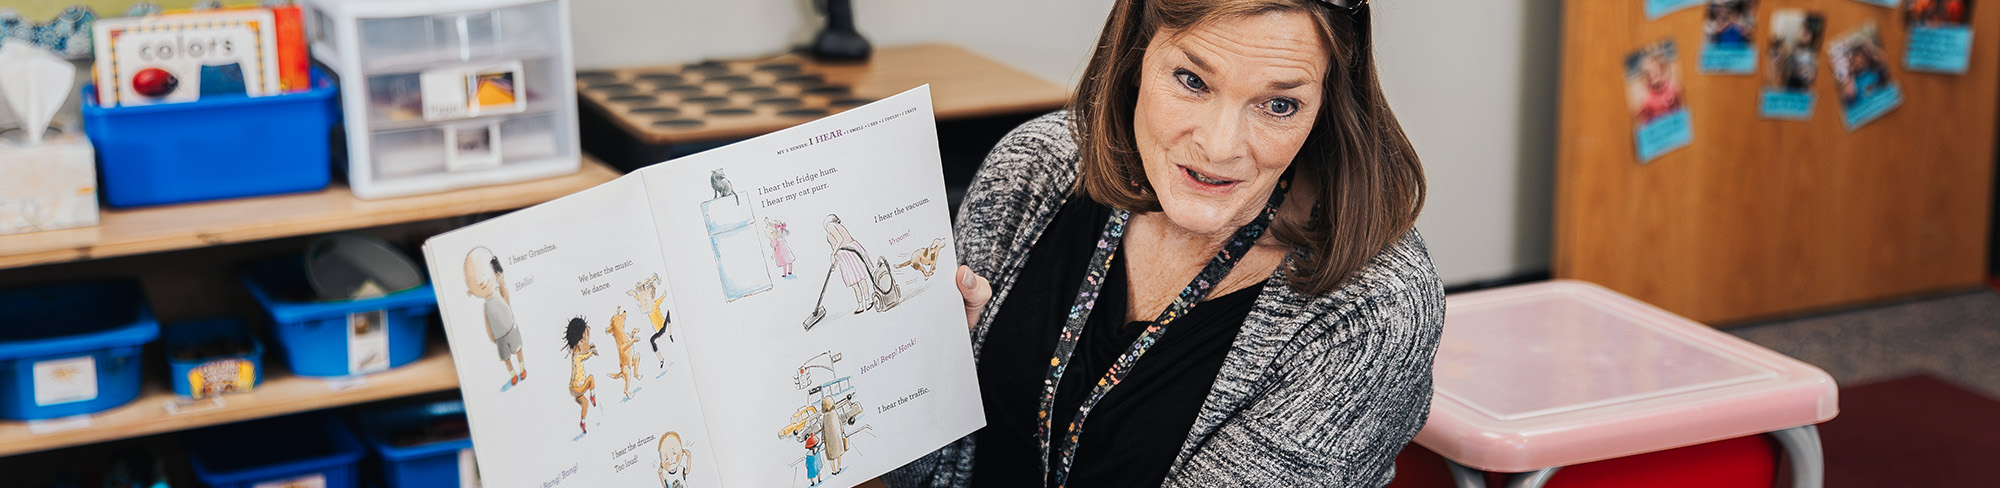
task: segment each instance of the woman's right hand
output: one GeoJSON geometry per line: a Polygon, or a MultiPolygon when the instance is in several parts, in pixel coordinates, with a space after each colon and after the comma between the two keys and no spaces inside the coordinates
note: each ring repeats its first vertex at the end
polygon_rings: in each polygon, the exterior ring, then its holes
{"type": "Polygon", "coordinates": [[[992,297],[990,282],[985,278],[978,275],[967,266],[960,265],[958,269],[956,282],[963,298],[966,313],[968,329],[974,328],[982,314],[984,309],[992,297]]]}

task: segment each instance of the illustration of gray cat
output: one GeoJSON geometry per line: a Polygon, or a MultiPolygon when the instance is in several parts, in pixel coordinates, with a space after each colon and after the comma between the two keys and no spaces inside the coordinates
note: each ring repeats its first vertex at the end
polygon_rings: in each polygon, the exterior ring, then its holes
{"type": "Polygon", "coordinates": [[[717,199],[728,196],[736,198],[736,203],[740,205],[740,197],[733,190],[733,186],[730,181],[725,178],[722,170],[718,168],[712,171],[710,180],[711,186],[715,193],[713,198],[717,199]]]}

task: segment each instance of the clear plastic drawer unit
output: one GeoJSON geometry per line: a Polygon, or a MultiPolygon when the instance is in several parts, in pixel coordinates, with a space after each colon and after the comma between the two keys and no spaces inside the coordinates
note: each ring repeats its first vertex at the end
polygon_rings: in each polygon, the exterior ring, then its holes
{"type": "Polygon", "coordinates": [[[567,1],[477,0],[312,0],[307,3],[313,55],[340,77],[347,144],[347,176],[354,194],[362,198],[381,198],[535,179],[571,173],[579,169],[580,153],[567,1]]]}

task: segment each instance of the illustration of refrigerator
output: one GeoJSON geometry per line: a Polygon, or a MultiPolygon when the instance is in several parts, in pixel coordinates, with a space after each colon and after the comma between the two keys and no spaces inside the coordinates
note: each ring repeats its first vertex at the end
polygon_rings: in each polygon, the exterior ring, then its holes
{"type": "Polygon", "coordinates": [[[765,247],[757,227],[757,220],[752,212],[751,203],[732,193],[701,203],[702,211],[716,262],[725,298],[732,301],[773,288],[762,252],[765,247]]]}

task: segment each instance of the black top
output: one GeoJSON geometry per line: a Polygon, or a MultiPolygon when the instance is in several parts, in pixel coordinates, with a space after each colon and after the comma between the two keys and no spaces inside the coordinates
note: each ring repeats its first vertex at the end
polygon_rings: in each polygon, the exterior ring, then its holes
{"type": "MultiPolygon", "coordinates": [[[[1034,247],[988,332],[977,369],[988,426],[977,432],[973,487],[1021,487],[1041,484],[1039,442],[1035,436],[1041,396],[1056,343],[1111,209],[1079,196],[1061,209],[1034,247]]],[[[1171,324],[1159,341],[1138,361],[1125,380],[1100,401],[1086,421],[1068,481],[1068,486],[1159,486],[1175,460],[1239,330],[1264,285],[1260,284],[1205,301],[1171,324]]],[[[1127,276],[1121,251],[1110,271],[1057,392],[1052,421],[1051,465],[1079,406],[1110,367],[1152,321],[1123,322],[1127,301],[1127,276]]]]}

